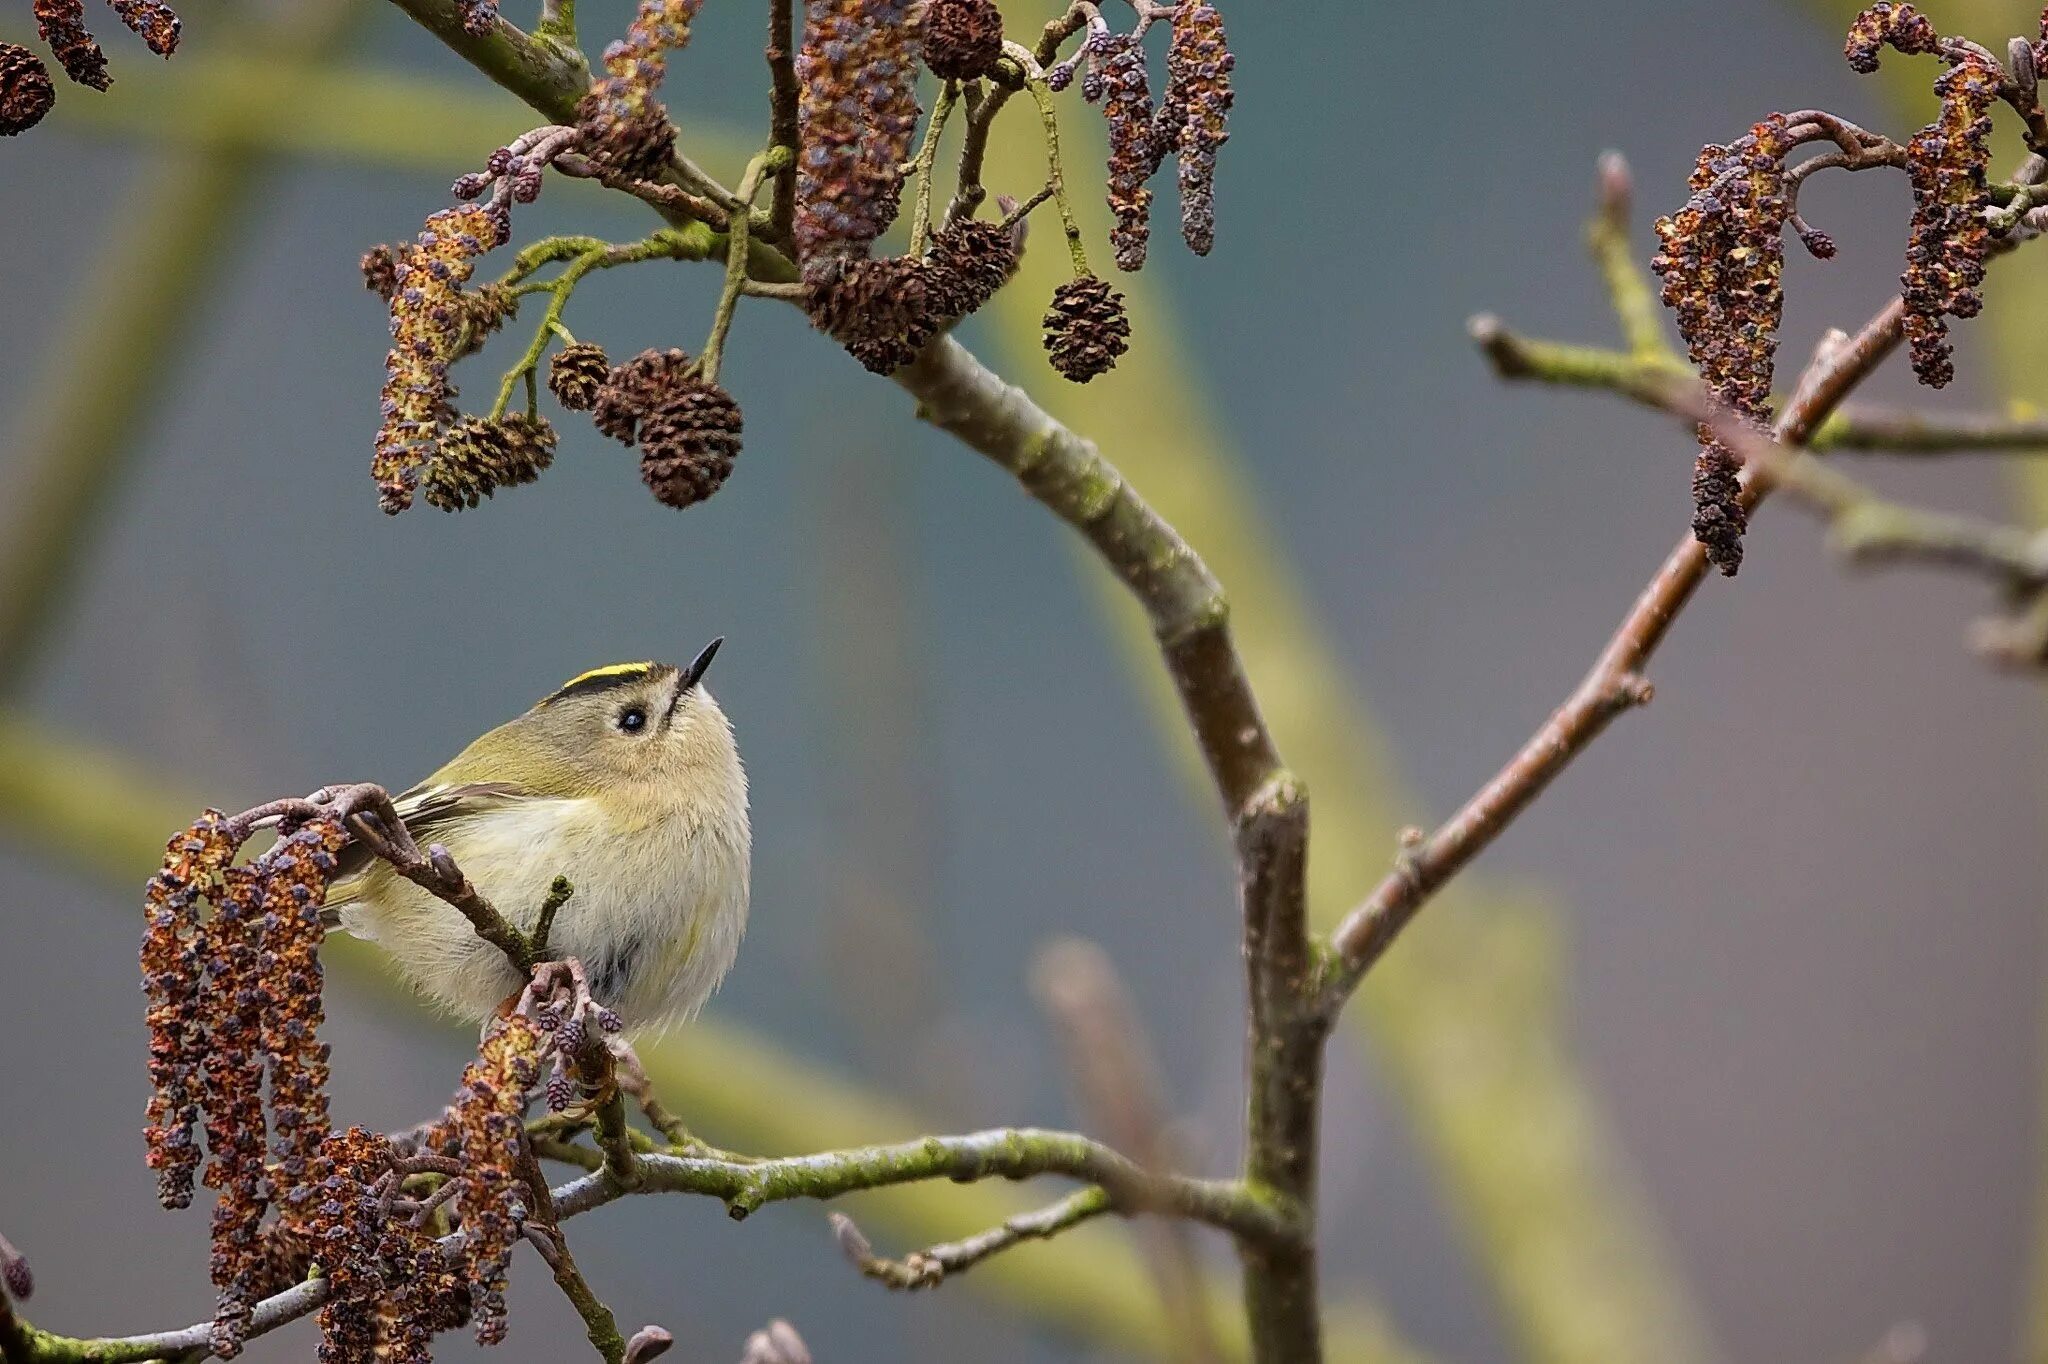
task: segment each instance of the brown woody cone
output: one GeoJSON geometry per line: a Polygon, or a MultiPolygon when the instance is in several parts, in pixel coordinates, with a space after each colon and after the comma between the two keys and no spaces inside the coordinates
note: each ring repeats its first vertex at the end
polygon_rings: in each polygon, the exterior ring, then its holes
{"type": "Polygon", "coordinates": [[[868,259],[830,256],[817,259],[807,271],[808,294],[803,305],[813,324],[836,339],[871,372],[886,375],[914,360],[947,320],[932,273],[923,261],[900,258],[868,259]]]}
{"type": "Polygon", "coordinates": [[[1083,276],[1058,287],[1044,320],[1044,342],[1053,368],[1071,381],[1084,383],[1112,368],[1129,346],[1130,327],[1124,312],[1123,295],[1096,276],[1083,276]]]}
{"type": "Polygon", "coordinates": [[[594,343],[579,342],[566,346],[551,358],[548,382],[550,390],[563,407],[572,411],[589,411],[594,407],[611,371],[611,365],[603,349],[594,343]]]}
{"type": "Polygon", "coordinates": [[[1000,13],[993,0],[930,0],[923,20],[923,55],[928,69],[941,79],[966,81],[989,75],[1002,55],[1003,27],[1000,13]]]}
{"type": "Polygon", "coordinates": [[[743,419],[739,406],[722,387],[692,379],[669,398],[661,410],[644,418],[640,424],[641,477],[660,502],[679,509],[701,502],[716,493],[730,475],[741,447],[743,419]]]}
{"type": "Polygon", "coordinates": [[[591,410],[594,423],[599,431],[630,446],[635,443],[640,421],[660,407],[666,398],[684,382],[691,358],[680,348],[649,349],[612,369],[591,410]]]}
{"type": "Polygon", "coordinates": [[[54,102],[55,92],[48,70],[40,58],[30,51],[14,44],[0,43],[0,136],[13,136],[32,128],[48,113],[54,102]]]}
{"type": "Polygon", "coordinates": [[[951,322],[970,315],[985,305],[1016,271],[1021,257],[1019,234],[996,223],[978,220],[965,220],[949,225],[936,234],[926,261],[929,284],[939,311],[951,322]]]}
{"type": "Polygon", "coordinates": [[[551,426],[543,419],[516,414],[496,422],[481,418],[463,418],[441,435],[436,452],[421,475],[420,493],[429,504],[449,512],[473,507],[500,488],[532,483],[552,461],[556,438],[551,426]]]}

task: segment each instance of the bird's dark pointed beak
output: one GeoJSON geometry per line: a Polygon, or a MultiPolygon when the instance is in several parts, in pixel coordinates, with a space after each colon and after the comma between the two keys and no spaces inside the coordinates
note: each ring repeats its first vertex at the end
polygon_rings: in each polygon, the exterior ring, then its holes
{"type": "Polygon", "coordinates": [[[678,692],[685,692],[695,687],[699,682],[724,642],[723,637],[717,637],[707,644],[683,672],[682,685],[678,692]]]}

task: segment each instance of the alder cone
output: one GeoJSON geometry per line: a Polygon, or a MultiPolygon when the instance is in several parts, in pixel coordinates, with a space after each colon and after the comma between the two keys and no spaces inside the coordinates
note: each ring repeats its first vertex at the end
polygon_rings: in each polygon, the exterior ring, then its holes
{"type": "Polygon", "coordinates": [[[1073,382],[1084,383],[1111,369],[1129,345],[1130,330],[1122,294],[1096,276],[1083,276],[1058,287],[1044,321],[1044,342],[1053,369],[1073,382]]]}
{"type": "Polygon", "coordinates": [[[591,410],[596,429],[627,445],[635,444],[640,420],[659,408],[669,396],[686,382],[690,358],[681,348],[650,348],[612,369],[591,410]]]}
{"type": "Polygon", "coordinates": [[[551,358],[548,385],[551,392],[564,408],[573,411],[589,411],[595,406],[611,372],[611,365],[602,347],[590,342],[578,342],[564,347],[551,358]]]}
{"type": "Polygon", "coordinates": [[[808,291],[803,305],[814,326],[832,336],[869,371],[884,376],[913,361],[949,319],[944,314],[932,270],[923,261],[904,258],[827,257],[815,262],[807,271],[808,291]]]}
{"type": "Polygon", "coordinates": [[[640,423],[641,469],[643,480],[659,501],[678,510],[705,500],[717,492],[731,474],[741,447],[743,416],[737,403],[721,386],[693,381],[674,394],[661,410],[645,417],[640,423]]]}
{"type": "Polygon", "coordinates": [[[994,222],[969,219],[948,225],[935,235],[927,261],[928,283],[938,312],[950,322],[969,316],[985,305],[1015,273],[1022,255],[1017,233],[994,222]]]}
{"type": "Polygon", "coordinates": [[[55,91],[48,69],[36,54],[18,45],[0,43],[0,136],[12,136],[26,131],[40,122],[54,104],[55,91]]]}
{"type": "Polygon", "coordinates": [[[989,75],[1002,55],[1003,27],[1000,13],[994,0],[931,0],[925,11],[923,33],[923,54],[927,67],[940,79],[966,81],[989,75]]]}

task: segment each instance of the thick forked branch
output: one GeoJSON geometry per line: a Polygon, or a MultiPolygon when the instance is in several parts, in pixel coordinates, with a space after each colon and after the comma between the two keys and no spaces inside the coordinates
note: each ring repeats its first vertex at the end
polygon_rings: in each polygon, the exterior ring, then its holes
{"type": "MultiPolygon", "coordinates": [[[[1484,849],[1623,711],[1649,698],[1642,672],[1708,571],[1705,549],[1689,536],[1672,551],[1635,602],[1580,685],[1507,764],[1442,825],[1405,853],[1379,885],[1339,926],[1330,940],[1336,956],[1322,990],[1323,1009],[1334,1015],[1369,970],[1432,896],[1484,849]]],[[[1894,299],[1853,338],[1819,353],[1773,424],[1773,437],[1784,446],[1804,446],[1820,424],[1899,342],[1903,333],[1904,303],[1894,299]]],[[[1753,506],[1763,491],[1752,483],[1744,497],[1753,506]]]]}

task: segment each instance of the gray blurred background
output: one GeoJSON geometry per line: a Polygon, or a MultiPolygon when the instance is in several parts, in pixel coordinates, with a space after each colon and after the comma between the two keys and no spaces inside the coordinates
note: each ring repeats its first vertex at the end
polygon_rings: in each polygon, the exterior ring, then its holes
{"type": "MultiPolygon", "coordinates": [[[[1188,798],[1057,526],[994,469],[914,422],[908,402],[777,307],[743,310],[726,371],[747,412],[746,456],[725,493],[682,516],[647,497],[626,454],[571,418],[547,479],[460,516],[379,514],[366,473],[385,335],[355,258],[444,203],[446,174],[286,157],[217,241],[216,288],[175,352],[22,705],[42,723],[130,757],[172,787],[230,808],[342,778],[403,784],[581,668],[729,640],[711,681],[738,727],[756,802],[755,917],[745,951],[712,1011],[911,1105],[936,1128],[1081,1121],[1027,977],[1034,952],[1059,933],[1100,940],[1125,974],[1156,1039],[1174,1106],[1218,1167],[1236,1150],[1241,1006],[1222,840],[1205,800],[1188,798]]],[[[1727,1359],[1853,1360],[1896,1321],[1922,1322],[1944,1360],[2012,1358],[2027,1276],[2040,1058],[2043,708],[2033,684],[1990,674],[1962,646],[1977,592],[1945,578],[1844,576],[1796,514],[1763,516],[1740,580],[1710,583],[1655,666],[1656,704],[1621,723],[1489,856],[1489,869],[1541,887],[1568,910],[1569,1030],[1727,1359]]],[[[1417,823],[1461,800],[1561,698],[1686,518],[1687,439],[1667,423],[1596,396],[1499,387],[1469,350],[1463,320],[1483,308],[1535,333],[1609,344],[1614,328],[1580,244],[1597,153],[1619,146],[1636,166],[1643,219],[1674,202],[1696,150],[1772,109],[1819,105],[1898,131],[1903,119],[1841,63],[1835,21],[1791,0],[1548,5],[1227,5],[1241,93],[1223,168],[1218,250],[1196,262],[1173,239],[1168,184],[1148,278],[1170,296],[1193,372],[1420,799],[1417,823]]],[[[34,1320],[57,1331],[123,1333],[187,1323],[210,1311],[203,1217],[159,1212],[136,1134],[145,1088],[133,894],[11,839],[0,847],[0,1225],[37,1267],[34,1320]]],[[[737,1227],[704,1201],[631,1199],[575,1225],[579,1259],[625,1321],[667,1324],[687,1361],[724,1361],[770,1315],[793,1318],[821,1360],[1093,1358],[1085,1341],[1034,1332],[959,1285],[892,1297],[844,1266],[814,1205],[781,1206],[737,1227]]],[[[1406,1336],[1448,1361],[1512,1359],[1509,1333],[1371,1061],[1349,1040],[1334,1052],[1325,1202],[1331,1294],[1370,1285],[1406,1336]]],[[[1,149],[0,430],[28,431],[99,255],[168,146],[63,119],[92,93],[63,88],[58,118],[1,149]]],[[[461,1031],[339,987],[330,1001],[339,1117],[397,1126],[443,1104],[467,1047],[461,1031]]],[[[1860,323],[1894,285],[1907,193],[1897,177],[1820,182],[1806,207],[1844,247],[1833,264],[1791,263],[1785,354],[1802,357],[1822,325],[1860,323]]],[[[570,318],[613,350],[700,342],[715,272],[645,267],[586,285],[570,318]]],[[[668,96],[681,117],[758,124],[760,5],[711,0],[668,96]]],[[[372,12],[349,57],[489,93],[484,81],[393,12],[372,12]]],[[[1998,512],[2012,483],[1995,460],[1864,470],[1902,494],[1998,512]]],[[[539,1360],[582,1348],[578,1323],[522,1258],[508,1357],[539,1360]]],[[[639,235],[646,215],[600,194],[552,188],[516,230],[639,235]]],[[[1956,406],[1995,402],[1982,335],[1965,323],[1956,406]]],[[[624,4],[584,0],[590,51],[624,23],[624,4]]],[[[116,81],[155,63],[107,18],[116,81]]],[[[257,1361],[308,1355],[306,1326],[253,1345],[257,1361]]],[[[1322,826],[1319,838],[1392,849],[1392,829],[1322,826]]],[[[185,58],[205,53],[220,8],[189,10],[185,58]]],[[[0,445],[0,507],[30,451],[0,445]]],[[[474,400],[509,359],[501,345],[465,381],[474,400]]],[[[1919,400],[1893,371],[1876,391],[1919,400]]]]}

